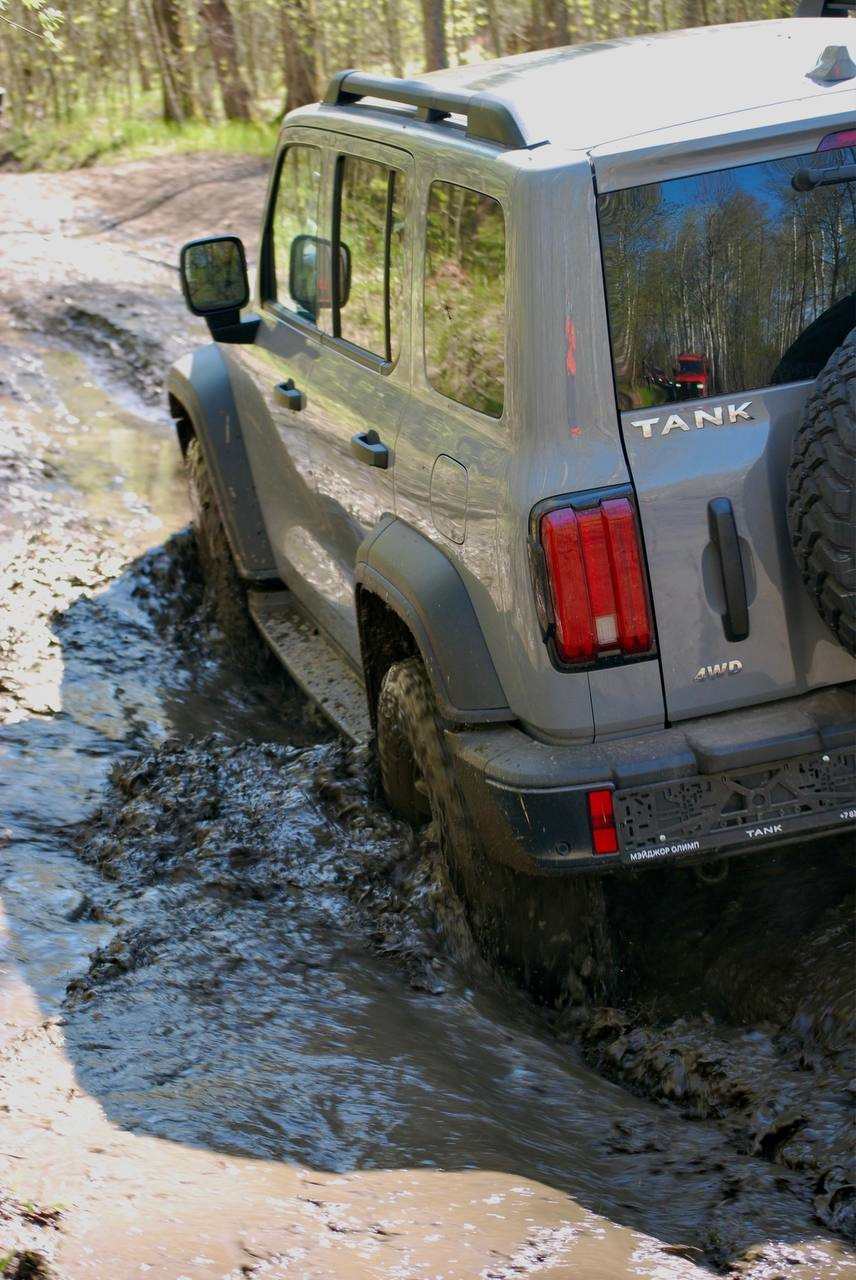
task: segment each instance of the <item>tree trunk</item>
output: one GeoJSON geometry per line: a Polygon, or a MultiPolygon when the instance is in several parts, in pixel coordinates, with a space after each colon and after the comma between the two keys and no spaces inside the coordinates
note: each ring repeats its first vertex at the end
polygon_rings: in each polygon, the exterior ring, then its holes
{"type": "Polygon", "coordinates": [[[285,112],[318,100],[318,74],[315,50],[316,44],[316,26],[313,0],[289,0],[281,6],[281,28],[283,41],[286,94],[285,112]]]}
{"type": "Polygon", "coordinates": [[[252,119],[251,96],[245,79],[239,65],[237,40],[234,22],[226,0],[201,0],[198,7],[199,16],[205,28],[212,54],[226,117],[230,120],[248,121],[252,119]]]}
{"type": "Polygon", "coordinates": [[[397,0],[384,0],[384,10],[388,55],[394,77],[400,78],[404,75],[398,14],[397,0]]]}
{"type": "Polygon", "coordinates": [[[544,0],[543,11],[545,30],[545,47],[560,47],[569,44],[569,36],[568,15],[565,0],[544,0]]]}
{"type": "Polygon", "coordinates": [[[425,67],[427,71],[448,67],[445,30],[444,0],[421,0],[423,25],[425,57],[425,67]]]}
{"type": "Polygon", "coordinates": [[[527,46],[532,49],[559,47],[569,43],[568,15],[565,0],[533,0],[531,7],[531,22],[527,46]]]}
{"type": "Polygon", "coordinates": [[[128,17],[132,43],[140,80],[140,86],[143,92],[149,92],[151,88],[151,79],[148,62],[143,54],[143,42],[140,35],[137,6],[131,1],[128,17]]]}
{"type": "Polygon", "coordinates": [[[178,0],[152,0],[152,6],[163,85],[163,113],[166,120],[180,122],[196,115],[196,103],[193,90],[191,73],[182,35],[178,0]]]}
{"type": "Polygon", "coordinates": [[[497,9],[497,0],[486,0],[486,13],[492,51],[495,58],[503,56],[503,47],[500,24],[497,9]]]}

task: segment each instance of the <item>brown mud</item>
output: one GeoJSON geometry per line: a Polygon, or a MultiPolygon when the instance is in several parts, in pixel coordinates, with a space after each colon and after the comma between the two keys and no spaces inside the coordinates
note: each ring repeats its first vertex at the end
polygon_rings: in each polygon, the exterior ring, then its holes
{"type": "Polygon", "coordinates": [[[0,294],[0,584],[0,1275],[68,1277],[484,1277],[833,1277],[853,1274],[852,868],[848,849],[821,844],[735,861],[720,883],[704,883],[689,869],[647,869],[609,887],[608,903],[618,965],[615,1006],[542,1009],[481,963],[429,835],[417,840],[376,802],[371,759],[336,742],[281,671],[236,668],[201,584],[177,454],[159,390],[167,361],[204,336],[185,316],[172,263],[181,240],[211,230],[237,230],[253,248],[266,167],[229,157],[182,157],[69,174],[0,176],[5,271],[0,294]]]}

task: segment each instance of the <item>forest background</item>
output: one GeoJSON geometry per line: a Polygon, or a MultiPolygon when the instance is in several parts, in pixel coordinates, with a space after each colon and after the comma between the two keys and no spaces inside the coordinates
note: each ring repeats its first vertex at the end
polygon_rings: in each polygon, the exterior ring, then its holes
{"type": "Polygon", "coordinates": [[[5,91],[0,127],[0,166],[64,168],[167,150],[227,149],[269,155],[282,112],[318,98],[330,73],[353,66],[398,76],[535,49],[692,26],[790,16],[794,0],[72,0],[58,8],[42,0],[0,0],[0,85],[5,91]]]}

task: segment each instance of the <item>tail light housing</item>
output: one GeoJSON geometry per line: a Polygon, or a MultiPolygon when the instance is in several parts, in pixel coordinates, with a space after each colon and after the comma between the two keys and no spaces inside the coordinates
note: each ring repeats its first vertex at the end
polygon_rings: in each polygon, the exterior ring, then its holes
{"type": "Polygon", "coordinates": [[[655,653],[655,638],[647,576],[636,511],[629,489],[557,499],[533,511],[536,570],[536,594],[543,633],[556,665],[565,668],[582,668],[642,659],[655,653]]]}

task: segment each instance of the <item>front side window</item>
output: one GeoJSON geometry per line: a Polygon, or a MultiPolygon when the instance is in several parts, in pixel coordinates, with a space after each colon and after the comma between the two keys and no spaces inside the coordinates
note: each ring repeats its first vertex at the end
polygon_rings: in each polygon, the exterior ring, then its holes
{"type": "Polygon", "coordinates": [[[398,356],[403,289],[404,175],[380,163],[352,156],[339,159],[339,213],[338,234],[341,262],[336,335],[388,361],[394,361],[398,356]]]}
{"type": "Polygon", "coordinates": [[[616,386],[620,408],[634,408],[714,395],[724,395],[815,377],[856,321],[856,183],[851,181],[797,192],[790,181],[799,168],[835,167],[856,162],[856,147],[732,168],[601,195],[598,202],[616,386]]]}
{"type": "Polygon", "coordinates": [[[322,150],[313,146],[293,145],[286,150],[281,165],[271,228],[272,268],[270,279],[273,290],[273,298],[308,320],[315,321],[319,310],[319,268],[325,255],[322,243],[318,238],[318,224],[321,183],[322,150]]]}
{"type": "Polygon", "coordinates": [[[505,363],[505,229],[502,208],[496,200],[472,190],[444,182],[434,182],[430,190],[427,221],[424,302],[424,334],[426,375],[431,386],[447,397],[495,418],[503,412],[505,363]]]}

